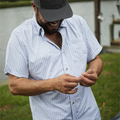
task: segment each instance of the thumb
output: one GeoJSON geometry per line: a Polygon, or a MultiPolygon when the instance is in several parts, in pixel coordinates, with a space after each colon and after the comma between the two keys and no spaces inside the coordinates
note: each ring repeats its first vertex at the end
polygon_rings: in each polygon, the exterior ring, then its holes
{"type": "Polygon", "coordinates": [[[93,74],[95,72],[93,70],[89,69],[85,72],[81,74],[84,76],[87,74],[93,74]]]}
{"type": "Polygon", "coordinates": [[[88,69],[85,73],[89,74],[93,74],[95,72],[91,69],[88,69]]]}

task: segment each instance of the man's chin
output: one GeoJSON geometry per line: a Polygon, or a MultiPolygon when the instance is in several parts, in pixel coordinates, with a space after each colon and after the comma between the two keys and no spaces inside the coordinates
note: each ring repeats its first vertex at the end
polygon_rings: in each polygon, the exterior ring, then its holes
{"type": "Polygon", "coordinates": [[[58,32],[58,29],[47,29],[46,28],[45,33],[49,34],[53,34],[58,32]]]}

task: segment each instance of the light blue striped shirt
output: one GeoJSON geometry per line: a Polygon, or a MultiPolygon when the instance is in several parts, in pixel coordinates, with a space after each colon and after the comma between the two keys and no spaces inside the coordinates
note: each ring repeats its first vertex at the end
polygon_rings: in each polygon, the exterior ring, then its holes
{"type": "MultiPolygon", "coordinates": [[[[68,19],[63,20],[63,21],[58,31],[59,31],[62,37],[62,47],[61,49],[55,44],[48,39],[44,34],[44,30],[37,24],[35,16],[31,19],[27,20],[19,26],[12,32],[7,48],[6,60],[5,69],[5,74],[9,73],[18,77],[23,77],[36,80],[42,80],[56,77],[60,75],[68,73],[69,74],[78,77],[86,70],[86,63],[94,59],[100,52],[102,48],[99,44],[83,18],[79,16],[75,15],[68,19]]],[[[39,95],[29,97],[32,112],[33,120],[101,120],[100,113],[94,97],[90,87],[84,87],[78,84],[78,91],[74,94],[64,94],[57,91],[52,91],[39,95]]]]}

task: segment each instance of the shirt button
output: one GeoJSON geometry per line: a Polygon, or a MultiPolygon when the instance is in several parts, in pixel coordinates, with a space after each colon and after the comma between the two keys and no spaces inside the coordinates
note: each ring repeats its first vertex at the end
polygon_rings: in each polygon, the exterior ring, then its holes
{"type": "Polygon", "coordinates": [[[74,102],[71,103],[74,104],[74,102]]]}
{"type": "Polygon", "coordinates": [[[68,69],[69,68],[66,68],[66,72],[68,69]]]}

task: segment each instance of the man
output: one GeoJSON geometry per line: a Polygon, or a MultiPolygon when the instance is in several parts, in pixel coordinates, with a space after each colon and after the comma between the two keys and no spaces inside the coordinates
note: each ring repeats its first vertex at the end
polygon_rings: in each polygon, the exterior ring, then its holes
{"type": "Polygon", "coordinates": [[[29,96],[30,100],[30,104],[32,112],[33,120],[100,120],[100,113],[90,87],[96,83],[98,77],[102,70],[102,61],[98,55],[102,48],[99,44],[83,18],[79,16],[73,14],[71,8],[66,0],[33,0],[32,4],[35,14],[33,18],[26,21],[19,26],[12,32],[7,48],[5,72],[9,77],[9,89],[13,95],[20,95],[29,96]],[[87,62],[89,67],[85,73],[87,62]]]}

